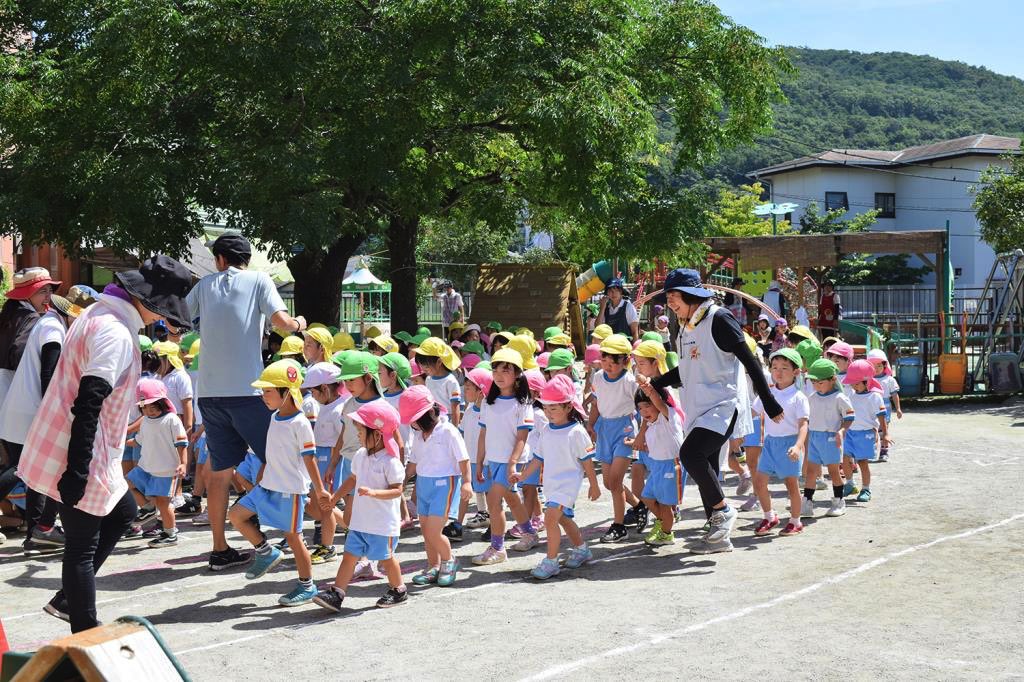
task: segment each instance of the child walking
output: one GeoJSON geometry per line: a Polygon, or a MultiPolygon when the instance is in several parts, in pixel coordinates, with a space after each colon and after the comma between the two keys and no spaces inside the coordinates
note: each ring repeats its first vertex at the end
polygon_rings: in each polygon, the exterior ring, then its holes
{"type": "Polygon", "coordinates": [[[350,417],[362,447],[355,454],[351,472],[342,485],[326,503],[332,506],[353,490],[357,492],[350,502],[353,509],[343,557],[333,585],[317,593],[313,601],[324,609],[339,613],[348,588],[361,558],[366,557],[382,566],[387,577],[389,589],[376,603],[377,608],[390,608],[406,602],[408,597],[399,562],[394,553],[398,545],[401,519],[399,503],[406,473],[399,459],[399,445],[394,437],[399,425],[399,414],[385,400],[363,404],[350,417]]]}
{"type": "Polygon", "coordinates": [[[626,490],[623,485],[624,476],[631,463],[632,453],[631,447],[625,443],[625,439],[631,439],[636,431],[633,414],[635,410],[634,397],[637,386],[636,378],[627,369],[632,346],[626,337],[618,334],[610,334],[601,344],[601,370],[594,373],[592,379],[592,388],[595,399],[592,404],[589,419],[590,433],[596,444],[596,458],[602,465],[602,475],[604,487],[611,494],[613,506],[613,522],[600,542],[615,542],[624,539],[627,534],[625,523],[626,490]]]}
{"type": "MultiPolygon", "coordinates": [[[[409,387],[412,376],[411,364],[406,356],[398,352],[389,352],[379,357],[379,378],[384,400],[398,412],[401,394],[409,387]]],[[[404,467],[407,457],[406,449],[411,441],[411,428],[405,424],[399,427],[399,432],[403,446],[400,452],[400,459],[404,467]]],[[[414,526],[415,518],[410,512],[408,503],[404,494],[400,499],[402,523],[402,530],[414,526]]]]}
{"type": "Polygon", "coordinates": [[[493,382],[481,409],[477,456],[477,482],[487,485],[487,504],[490,515],[490,544],[485,551],[473,558],[473,564],[488,565],[503,562],[508,558],[503,544],[506,526],[503,502],[507,504],[522,535],[535,535],[526,509],[519,497],[517,484],[510,477],[516,472],[526,447],[527,438],[534,425],[534,414],[527,381],[523,373],[523,359],[520,353],[510,348],[502,348],[492,355],[493,382]]]}
{"type": "Polygon", "coordinates": [[[167,396],[165,385],[158,379],[148,378],[139,380],[137,387],[138,406],[144,416],[131,445],[142,447],[142,454],[137,466],[129,471],[126,478],[132,487],[132,492],[140,509],[151,500],[160,516],[162,529],[147,545],[154,548],[173,546],[178,543],[178,530],[176,526],[175,513],[171,500],[180,493],[180,482],[185,473],[187,464],[187,436],[184,428],[167,396]]]}
{"type": "MultiPolygon", "coordinates": [[[[903,413],[901,408],[899,392],[900,387],[893,374],[888,358],[882,349],[873,349],[867,353],[867,359],[872,365],[875,371],[875,378],[882,387],[882,396],[886,411],[885,419],[888,426],[890,423],[894,413],[897,419],[902,419],[903,413]]],[[[881,445],[878,458],[879,462],[888,462],[891,443],[881,445]]]]}
{"type": "MultiPolygon", "coordinates": [[[[635,525],[637,533],[643,533],[646,528],[650,512],[642,494],[651,471],[650,452],[640,449],[638,457],[631,465],[630,476],[631,492],[639,500],[625,515],[624,525],[635,525]]],[[[667,373],[666,352],[661,340],[642,340],[632,352],[636,365],[638,385],[644,382],[640,377],[654,379],[667,373]]],[[[636,442],[646,443],[647,420],[642,420],[638,428],[636,442]]],[[[672,402],[666,391],[667,402],[672,402]]]]}
{"type": "MultiPolygon", "coordinates": [[[[332,477],[328,477],[332,451],[340,437],[343,426],[343,410],[348,394],[340,384],[340,369],[330,362],[319,362],[308,368],[301,387],[309,392],[321,407],[313,429],[317,466],[325,490],[331,494],[341,487],[341,469],[336,467],[332,477]]],[[[333,543],[338,523],[343,521],[341,511],[333,509],[324,514],[319,526],[319,533],[314,532],[314,545],[311,557],[311,564],[321,564],[335,559],[337,552],[333,543]]],[[[329,335],[326,330],[314,329],[329,335]]]]}
{"type": "Polygon", "coordinates": [[[760,413],[765,427],[765,436],[754,479],[754,485],[764,516],[755,531],[758,536],[768,535],[780,522],[778,516],[773,510],[768,484],[771,474],[784,479],[790,503],[790,520],[780,534],[786,536],[798,534],[804,530],[800,520],[802,500],[799,482],[808,434],[809,407],[807,397],[797,386],[795,382],[802,365],[802,358],[794,349],[785,348],[774,352],[769,358],[771,375],[774,383],[771,389],[771,394],[783,409],[782,421],[777,422],[765,418],[763,405],[759,396],[753,407],[755,413],[760,413]]]}
{"type": "Polygon", "coordinates": [[[583,424],[586,418],[582,407],[576,398],[575,388],[569,376],[558,375],[546,384],[538,398],[547,416],[547,424],[539,431],[538,446],[531,461],[522,473],[513,473],[509,478],[513,482],[531,475],[543,466],[546,498],[544,517],[547,541],[546,557],[530,572],[533,577],[543,580],[558,574],[560,570],[558,559],[561,542],[561,531],[564,530],[570,541],[570,550],[564,567],[574,569],[592,561],[593,557],[574,518],[574,508],[585,475],[589,483],[588,497],[593,502],[601,496],[593,463],[594,446],[583,424]]]}
{"type": "MultiPolygon", "coordinates": [[[[476,368],[468,372],[464,386],[464,393],[467,407],[462,421],[463,436],[471,466],[471,486],[475,496],[477,513],[466,522],[465,526],[470,529],[488,528],[490,524],[486,496],[487,484],[477,479],[478,466],[477,459],[479,445],[481,405],[493,382],[492,372],[484,369],[476,368]]],[[[459,516],[460,524],[468,510],[468,500],[460,503],[459,516]]]]}
{"type": "Polygon", "coordinates": [[[684,439],[682,419],[679,412],[669,405],[669,398],[664,389],[655,388],[648,377],[644,376],[637,379],[640,387],[635,397],[635,403],[644,421],[644,438],[648,454],[648,477],[640,496],[655,516],[654,528],[643,540],[650,546],[674,545],[673,525],[675,518],[675,507],[681,503],[687,476],[681,466],[678,454],[684,439]]]}
{"type": "MultiPolygon", "coordinates": [[[[543,525],[542,515],[543,511],[540,504],[539,487],[541,483],[541,467],[536,467],[530,475],[522,477],[519,483],[522,491],[523,499],[533,532],[532,534],[522,535],[517,528],[512,528],[511,535],[519,541],[510,548],[515,551],[528,551],[538,544],[537,534],[543,525]]],[[[524,371],[529,388],[534,411],[534,426],[527,439],[527,448],[524,452],[524,462],[530,463],[532,454],[536,453],[539,446],[538,439],[539,431],[547,425],[547,419],[538,400],[546,381],[540,369],[536,368],[524,371]]]]}
{"type": "Polygon", "coordinates": [[[429,337],[415,350],[417,362],[427,375],[426,384],[438,404],[442,405],[449,418],[455,426],[459,425],[461,417],[460,409],[461,395],[459,382],[453,372],[460,367],[461,362],[456,352],[439,338],[429,337]]]}
{"type": "Polygon", "coordinates": [[[837,384],[838,368],[832,361],[823,358],[813,362],[807,370],[807,377],[815,390],[809,397],[809,442],[807,474],[805,478],[804,499],[801,517],[813,517],[813,496],[816,488],[811,482],[816,481],[821,474],[822,465],[827,467],[833,491],[832,503],[825,516],[836,517],[845,514],[844,488],[841,471],[842,454],[844,437],[854,418],[854,410],[850,400],[837,384]]]}
{"type": "Polygon", "coordinates": [[[267,538],[251,520],[257,515],[261,525],[281,530],[292,552],[299,580],[295,588],[277,600],[281,606],[295,606],[310,602],[317,593],[312,580],[312,567],[310,554],[302,539],[303,509],[318,519],[329,496],[324,488],[317,466],[314,434],[312,427],[301,410],[301,373],[290,360],[281,360],[270,364],[251,386],[262,390],[263,403],[273,412],[267,434],[265,467],[259,483],[229,510],[228,518],[232,524],[255,548],[256,558],[245,576],[249,581],[262,577],[283,560],[284,552],[276,546],[270,545],[267,538]],[[307,506],[307,494],[311,489],[320,504],[307,506]]]}
{"type": "Polygon", "coordinates": [[[440,410],[427,387],[411,387],[402,394],[399,410],[401,423],[410,425],[414,433],[411,440],[406,479],[416,476],[417,509],[428,561],[427,567],[412,580],[415,585],[436,584],[440,586],[451,586],[456,579],[457,563],[453,557],[450,541],[442,532],[449,517],[456,514],[460,500],[468,501],[471,496],[469,458],[461,434],[451,422],[440,419],[440,410]]]}
{"type": "Polygon", "coordinates": [[[871,476],[869,461],[874,458],[876,442],[881,434],[881,447],[889,446],[888,426],[885,419],[885,408],[882,396],[882,388],[878,381],[874,379],[874,369],[868,360],[857,360],[851,363],[843,382],[853,390],[849,397],[854,410],[854,420],[846,436],[844,443],[844,453],[847,458],[844,462],[847,478],[844,496],[853,495],[853,485],[851,479],[854,461],[860,471],[862,479],[862,486],[856,498],[856,502],[869,502],[872,496],[870,488],[871,476]]]}

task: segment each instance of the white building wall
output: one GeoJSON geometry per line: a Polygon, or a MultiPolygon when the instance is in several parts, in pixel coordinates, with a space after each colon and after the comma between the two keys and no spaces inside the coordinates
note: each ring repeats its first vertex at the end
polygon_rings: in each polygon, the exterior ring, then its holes
{"type": "MultiPolygon", "coordinates": [[[[897,231],[945,229],[947,219],[950,227],[951,260],[953,267],[961,269],[956,286],[963,288],[982,287],[995,258],[992,249],[980,239],[978,222],[972,208],[973,198],[969,191],[981,170],[992,164],[1009,165],[999,157],[978,155],[958,157],[929,166],[911,166],[888,169],[896,172],[885,172],[860,168],[829,166],[800,169],[771,176],[775,203],[793,202],[801,205],[793,214],[793,223],[797,225],[809,201],[817,202],[819,211],[824,211],[826,191],[847,191],[849,206],[847,218],[874,209],[874,193],[896,193],[896,219],[879,219],[872,229],[876,231],[897,231]]],[[[924,278],[927,284],[934,284],[934,275],[924,278]]],[[[911,259],[912,264],[921,265],[916,257],[911,259]]]]}

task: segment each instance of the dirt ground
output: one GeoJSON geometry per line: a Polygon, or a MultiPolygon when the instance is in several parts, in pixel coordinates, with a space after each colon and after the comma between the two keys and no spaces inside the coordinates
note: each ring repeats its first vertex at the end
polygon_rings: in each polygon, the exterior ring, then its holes
{"type": "MultiPolygon", "coordinates": [[[[801,536],[756,538],[751,532],[761,513],[742,513],[734,537],[736,552],[705,557],[686,553],[683,540],[698,535],[699,498],[695,486],[686,488],[686,516],[673,547],[647,549],[635,534],[615,545],[593,544],[597,562],[541,584],[527,575],[542,556],[543,546],[495,567],[473,568],[468,559],[485,545],[468,540],[455,548],[463,567],[454,588],[411,588],[409,603],[393,610],[376,610],[373,604],[385,589],[383,581],[353,585],[341,616],[332,616],[313,605],[289,610],[275,603],[295,582],[294,568],[286,561],[261,581],[245,581],[240,568],[220,575],[207,570],[208,530],[182,523],[182,541],[176,549],[147,549],[142,541],[127,541],[115,551],[97,581],[100,619],[109,622],[128,613],[151,619],[194,680],[263,680],[325,676],[344,679],[578,679],[715,677],[731,679],[842,678],[1009,679],[1024,676],[1019,644],[1024,638],[1024,511],[1015,496],[1024,480],[1024,403],[912,405],[895,428],[891,462],[873,465],[872,502],[851,505],[845,518],[823,518],[829,493],[819,492],[818,516],[801,536]]],[[[66,624],[40,611],[60,583],[60,559],[22,558],[18,535],[0,547],[0,615],[14,650],[30,650],[69,631],[66,624]]],[[[608,527],[610,502],[579,503],[576,517],[593,537],[608,527]]],[[[404,535],[398,551],[407,579],[422,567],[426,555],[416,532],[404,535]]],[[[314,567],[318,584],[331,583],[337,563],[314,567]]],[[[786,505],[776,484],[777,510],[786,505]]]]}

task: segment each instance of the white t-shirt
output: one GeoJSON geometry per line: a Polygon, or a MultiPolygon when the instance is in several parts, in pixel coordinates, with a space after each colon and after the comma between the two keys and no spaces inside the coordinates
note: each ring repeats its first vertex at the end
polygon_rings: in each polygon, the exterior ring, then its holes
{"type": "Polygon", "coordinates": [[[396,484],[403,484],[405,470],[398,458],[389,455],[383,450],[369,456],[365,448],[359,448],[353,457],[352,474],[356,480],[356,487],[353,491],[353,508],[350,525],[351,530],[390,537],[399,536],[401,520],[400,498],[396,498],[384,500],[358,494],[358,488],[363,486],[377,490],[385,490],[396,484]]]}
{"type": "Polygon", "coordinates": [[[594,457],[594,447],[585,427],[576,422],[571,421],[561,426],[546,425],[539,433],[537,458],[543,462],[543,476],[545,499],[570,508],[575,505],[584,477],[584,473],[581,462],[594,457]]]}
{"type": "Polygon", "coordinates": [[[810,431],[831,432],[839,431],[843,421],[854,421],[854,410],[850,400],[842,391],[835,389],[829,393],[822,394],[815,391],[808,397],[809,407],[809,427],[810,431]]]}
{"type": "Polygon", "coordinates": [[[57,343],[63,346],[66,330],[64,323],[59,314],[53,311],[49,311],[40,317],[29,333],[22,357],[0,409],[0,438],[12,443],[22,444],[26,442],[29,429],[42,400],[40,373],[41,348],[48,343],[57,343]]]}
{"type": "Polygon", "coordinates": [[[528,463],[533,455],[539,452],[539,432],[548,425],[549,421],[542,408],[534,406],[534,427],[531,431],[527,439],[527,445],[524,449],[523,456],[521,461],[528,463]]]}
{"type": "Polygon", "coordinates": [[[678,458],[680,448],[684,439],[682,423],[678,414],[672,407],[668,407],[668,418],[660,414],[655,422],[647,424],[645,435],[648,453],[652,460],[667,461],[678,458]]]}
{"type": "Polygon", "coordinates": [[[320,403],[313,397],[311,392],[303,395],[302,408],[303,413],[313,426],[315,426],[320,410],[320,403]]]}
{"type": "Polygon", "coordinates": [[[606,319],[609,314],[617,313],[625,305],[625,317],[627,324],[631,325],[639,322],[639,316],[635,306],[629,299],[622,299],[619,305],[613,307],[610,301],[609,302],[606,309],[606,319]]]}
{"type": "Polygon", "coordinates": [[[893,375],[883,375],[881,376],[875,377],[881,385],[883,390],[882,397],[885,402],[890,402],[892,393],[898,393],[900,389],[899,384],[893,375]]]}
{"type": "MultiPolygon", "coordinates": [[[[400,399],[403,392],[400,390],[394,393],[386,393],[382,396],[386,402],[394,408],[396,412],[399,410],[400,399]]],[[[412,435],[412,430],[411,425],[400,425],[399,430],[406,452],[408,450],[412,435]]]]}
{"type": "Polygon", "coordinates": [[[885,404],[881,393],[870,390],[864,393],[859,393],[855,391],[851,391],[848,396],[854,410],[854,422],[849,429],[858,431],[869,430],[877,430],[879,426],[878,417],[885,414],[885,404]]]}
{"type": "Polygon", "coordinates": [[[342,431],[343,409],[346,402],[346,398],[340,397],[330,403],[320,407],[320,413],[315,424],[313,424],[314,439],[316,447],[335,447],[342,431]]]}
{"type": "Polygon", "coordinates": [[[415,464],[417,477],[421,476],[436,478],[461,475],[460,462],[469,460],[467,449],[459,430],[450,422],[439,420],[425,441],[422,432],[413,432],[409,457],[409,461],[415,464]]]}
{"type": "Polygon", "coordinates": [[[761,413],[765,436],[780,437],[797,435],[799,431],[800,419],[809,419],[809,406],[807,396],[794,384],[784,389],[779,389],[775,386],[770,387],[772,394],[784,411],[783,422],[777,423],[770,419],[765,418],[762,401],[757,398],[752,409],[756,415],[761,413]]]}
{"type": "Polygon", "coordinates": [[[275,410],[267,432],[266,455],[266,465],[260,484],[264,489],[289,494],[306,494],[309,490],[311,482],[303,457],[308,456],[315,456],[315,441],[312,427],[305,415],[300,412],[288,417],[281,417],[275,410]]]}
{"type": "Polygon", "coordinates": [[[198,372],[188,371],[189,378],[190,378],[193,391],[193,423],[196,428],[203,423],[200,408],[199,410],[198,400],[201,395],[198,380],[198,372]]]}
{"type": "Polygon", "coordinates": [[[142,447],[141,456],[138,466],[147,473],[153,476],[174,476],[176,469],[181,462],[177,449],[179,447],[187,447],[188,441],[183,424],[176,414],[168,413],[158,418],[143,417],[139,431],[135,436],[135,440],[142,447]]]}
{"type": "Polygon", "coordinates": [[[476,463],[478,450],[480,427],[480,421],[481,412],[480,408],[475,405],[471,405],[467,409],[463,418],[460,424],[463,434],[466,449],[472,465],[476,463]]]}
{"type": "Polygon", "coordinates": [[[165,385],[168,396],[177,414],[183,414],[183,401],[193,399],[193,392],[191,380],[187,372],[183,369],[173,369],[168,374],[161,377],[161,381],[165,385]]]}
{"type": "Polygon", "coordinates": [[[426,385],[434,399],[442,408],[442,412],[451,413],[453,406],[460,402],[461,398],[461,390],[457,377],[452,373],[442,377],[438,377],[430,376],[426,377],[426,385]]]}
{"type": "Polygon", "coordinates": [[[348,416],[356,411],[365,404],[382,399],[378,397],[367,401],[363,401],[353,396],[346,401],[342,411],[344,428],[340,452],[344,459],[353,460],[355,454],[361,447],[355,422],[348,416]]]}
{"type": "Polygon", "coordinates": [[[636,377],[630,372],[624,369],[620,376],[612,381],[602,369],[594,373],[591,383],[592,390],[595,395],[600,416],[606,418],[617,418],[633,414],[635,410],[634,396],[637,389],[636,377]]]}
{"type": "Polygon", "coordinates": [[[534,424],[534,411],[532,405],[520,403],[514,396],[498,396],[493,405],[484,400],[481,406],[480,425],[485,434],[485,462],[508,463],[514,449],[518,432],[522,430],[532,431],[534,424]]]}

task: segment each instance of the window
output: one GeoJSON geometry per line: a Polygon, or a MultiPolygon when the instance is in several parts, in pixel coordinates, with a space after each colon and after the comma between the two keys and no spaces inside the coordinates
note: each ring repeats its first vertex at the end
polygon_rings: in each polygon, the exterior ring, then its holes
{"type": "Polygon", "coordinates": [[[879,211],[879,218],[895,218],[895,193],[875,193],[875,209],[879,211]]]}
{"type": "Polygon", "coordinates": [[[825,192],[825,208],[830,211],[838,209],[849,210],[849,204],[846,192],[825,192]]]}

